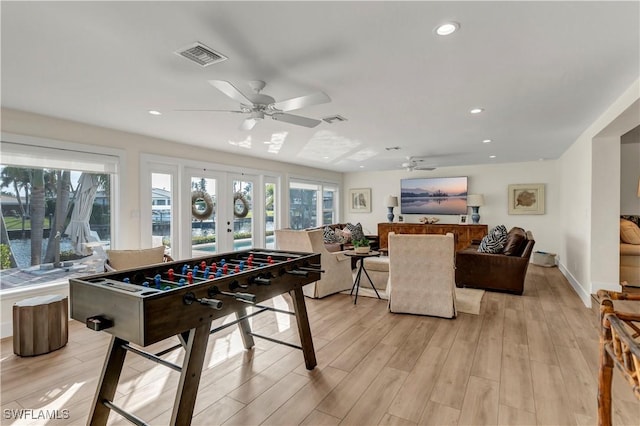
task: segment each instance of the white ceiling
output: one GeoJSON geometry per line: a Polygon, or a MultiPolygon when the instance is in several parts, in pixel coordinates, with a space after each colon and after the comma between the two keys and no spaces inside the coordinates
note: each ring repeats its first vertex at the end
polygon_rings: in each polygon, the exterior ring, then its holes
{"type": "Polygon", "coordinates": [[[640,2],[92,2],[1,2],[2,106],[225,151],[339,171],[398,169],[407,156],[435,156],[427,162],[441,166],[555,159],[640,76],[640,2]],[[319,119],[337,113],[349,121],[307,128],[265,119],[250,131],[239,131],[243,115],[220,112],[180,112],[176,109],[237,109],[238,104],[208,84],[210,79],[227,80],[246,93],[251,93],[246,81],[259,79],[268,82],[263,92],[279,101],[323,90],[333,99],[330,103],[308,107],[292,113],[319,119]],[[197,40],[229,57],[227,61],[203,68],[173,53],[197,40]],[[434,36],[433,29],[447,19],[461,23],[461,30],[446,38],[434,36]],[[276,155],[265,142],[284,137],[284,144],[276,155]],[[478,105],[486,111],[474,116],[467,112],[478,105]],[[148,110],[162,111],[162,116],[148,115],[148,110]],[[385,147],[400,146],[398,151],[385,151],[385,147]]]}

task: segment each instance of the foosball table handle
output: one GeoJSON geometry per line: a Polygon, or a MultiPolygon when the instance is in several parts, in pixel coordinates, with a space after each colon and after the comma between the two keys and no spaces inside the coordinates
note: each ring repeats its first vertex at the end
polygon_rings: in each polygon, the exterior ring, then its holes
{"type": "Polygon", "coordinates": [[[212,286],[214,287],[209,288],[208,293],[209,297],[214,297],[219,294],[226,296],[231,297],[237,300],[252,303],[256,303],[256,295],[254,294],[242,292],[228,292],[220,290],[217,286],[212,286]]]}
{"type": "Polygon", "coordinates": [[[219,310],[222,309],[223,302],[219,300],[210,298],[203,298],[197,299],[193,292],[187,292],[183,297],[183,302],[188,305],[190,305],[194,302],[198,302],[203,305],[209,306],[213,309],[219,310]]]}
{"type": "Polygon", "coordinates": [[[251,281],[257,285],[269,285],[271,284],[271,280],[268,278],[258,277],[256,277],[251,281]]]}

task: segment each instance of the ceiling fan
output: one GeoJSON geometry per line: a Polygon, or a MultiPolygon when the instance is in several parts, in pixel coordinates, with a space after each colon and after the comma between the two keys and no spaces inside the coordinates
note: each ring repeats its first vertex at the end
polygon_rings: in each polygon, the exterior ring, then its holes
{"type": "Polygon", "coordinates": [[[254,93],[244,94],[229,82],[221,80],[209,80],[208,82],[214,87],[232,99],[240,103],[239,110],[179,110],[182,111],[208,111],[242,113],[250,115],[241,123],[240,130],[250,130],[255,126],[257,122],[263,119],[267,116],[274,120],[311,128],[316,126],[321,123],[321,120],[290,114],[286,111],[292,111],[308,106],[330,102],[331,100],[329,96],[322,92],[311,94],[277,102],[273,97],[260,93],[267,83],[259,80],[247,82],[254,93]]]}
{"type": "Polygon", "coordinates": [[[428,171],[435,170],[437,166],[436,164],[429,164],[425,163],[430,157],[407,157],[408,161],[402,164],[402,167],[409,171],[420,170],[424,170],[428,171]]]}

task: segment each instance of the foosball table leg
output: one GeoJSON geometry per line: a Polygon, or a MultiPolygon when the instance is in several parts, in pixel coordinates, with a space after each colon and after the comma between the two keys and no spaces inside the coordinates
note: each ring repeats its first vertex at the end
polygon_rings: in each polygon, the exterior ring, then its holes
{"type": "Polygon", "coordinates": [[[198,327],[190,330],[184,346],[185,352],[183,364],[173,409],[171,421],[170,425],[190,425],[192,418],[194,408],[206,352],[207,344],[211,326],[211,320],[204,320],[202,324],[198,327]]]}
{"type": "Polygon", "coordinates": [[[301,287],[297,287],[290,293],[292,297],[297,325],[303,353],[304,356],[306,369],[310,370],[314,369],[317,364],[310,327],[304,297],[303,291],[301,287]]]}
{"type": "Polygon", "coordinates": [[[112,337],[106,360],[101,375],[99,384],[94,399],[91,412],[89,418],[90,420],[88,424],[97,426],[106,425],[111,410],[102,401],[113,401],[127,351],[122,346],[128,342],[119,338],[114,336],[112,337]]]}
{"type": "MultiPolygon", "coordinates": [[[[253,348],[254,344],[254,340],[251,334],[251,328],[248,319],[245,319],[238,322],[238,325],[245,349],[249,349],[253,348]]],[[[244,306],[239,306],[235,314],[238,319],[247,316],[247,311],[244,306]]]]}

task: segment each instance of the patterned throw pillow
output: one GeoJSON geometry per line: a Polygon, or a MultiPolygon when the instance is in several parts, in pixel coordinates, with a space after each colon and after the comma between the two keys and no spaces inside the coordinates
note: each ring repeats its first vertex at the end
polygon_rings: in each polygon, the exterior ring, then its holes
{"type": "Polygon", "coordinates": [[[362,227],[360,223],[355,224],[357,225],[350,224],[352,223],[347,223],[346,227],[351,233],[351,241],[354,241],[364,239],[365,237],[362,227]]]}
{"type": "Polygon", "coordinates": [[[490,230],[487,236],[483,238],[478,249],[478,252],[487,253],[501,253],[504,247],[507,240],[507,228],[503,225],[498,225],[490,230]]]}
{"type": "Polygon", "coordinates": [[[341,241],[335,233],[335,231],[331,228],[329,226],[325,226],[324,230],[323,231],[324,243],[329,244],[336,243],[340,243],[341,241]]]}
{"type": "Polygon", "coordinates": [[[342,230],[343,243],[350,243],[352,238],[351,231],[345,226],[342,230]]]}

